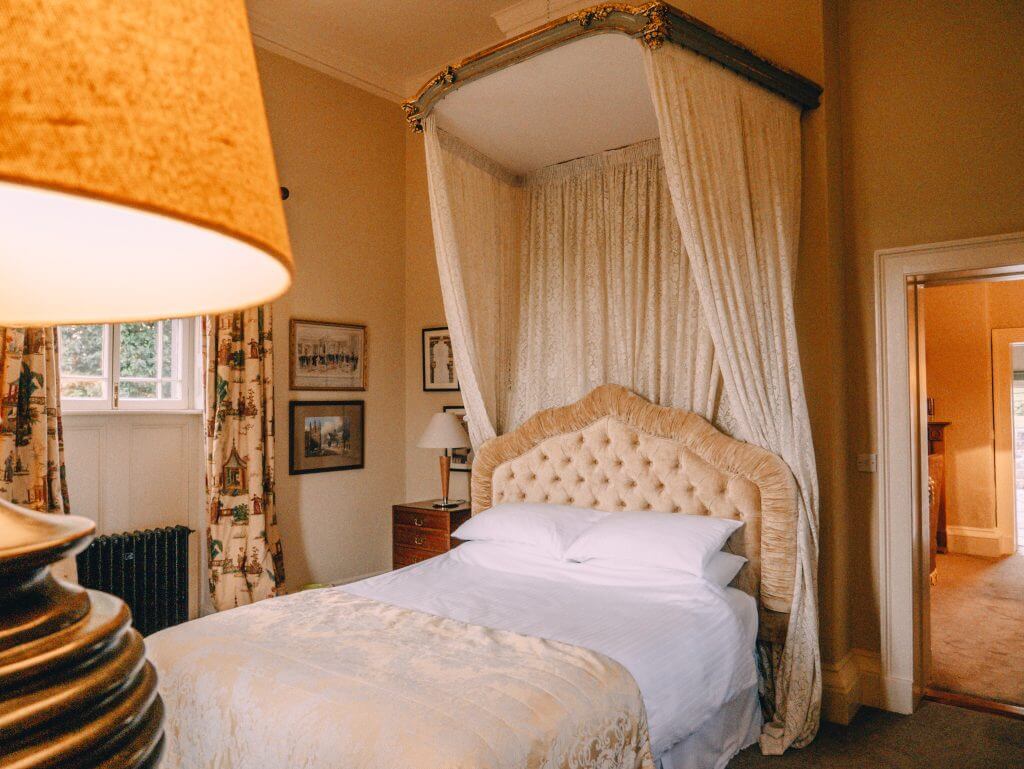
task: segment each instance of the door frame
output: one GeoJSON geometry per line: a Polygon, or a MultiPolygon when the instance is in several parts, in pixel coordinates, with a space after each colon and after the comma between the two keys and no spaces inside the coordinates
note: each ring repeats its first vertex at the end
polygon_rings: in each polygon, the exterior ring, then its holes
{"type": "Polygon", "coordinates": [[[993,400],[996,504],[996,530],[998,534],[998,548],[1000,556],[1012,554],[1017,549],[1015,482],[1012,405],[1012,378],[1013,372],[1011,346],[1015,344],[1024,344],[1024,328],[1001,328],[992,330],[991,344],[993,400]]]}
{"type": "Polygon", "coordinates": [[[903,713],[913,713],[925,688],[929,655],[927,617],[929,594],[927,547],[929,540],[929,517],[923,514],[922,500],[927,499],[926,474],[921,472],[925,436],[921,418],[924,397],[917,387],[917,361],[920,330],[916,314],[915,292],[907,288],[924,283],[961,282],[973,279],[1007,279],[1024,277],[1024,232],[1004,235],[875,251],[876,374],[876,432],[879,457],[874,526],[877,537],[875,555],[881,637],[880,674],[881,704],[887,709],[903,713]]]}

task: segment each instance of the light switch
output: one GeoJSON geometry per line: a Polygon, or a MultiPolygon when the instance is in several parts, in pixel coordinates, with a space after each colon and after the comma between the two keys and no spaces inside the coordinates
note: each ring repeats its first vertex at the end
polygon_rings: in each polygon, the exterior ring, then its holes
{"type": "Polygon", "coordinates": [[[873,453],[857,454],[857,471],[865,473],[875,473],[877,469],[877,455],[873,453]]]}

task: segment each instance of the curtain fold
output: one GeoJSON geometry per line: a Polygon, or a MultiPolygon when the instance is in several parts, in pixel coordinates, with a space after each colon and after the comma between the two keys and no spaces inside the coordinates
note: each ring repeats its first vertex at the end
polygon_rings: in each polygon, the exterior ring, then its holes
{"type": "Polygon", "coordinates": [[[799,107],[685,48],[667,45],[654,51],[644,48],[647,76],[657,114],[666,173],[679,224],[740,437],[777,453],[789,464],[799,486],[798,557],[794,601],[785,646],[762,655],[772,665],[774,699],[772,717],[762,731],[761,750],[771,755],[810,742],[818,730],[821,695],[821,666],[819,654],[816,580],[818,549],[818,493],[815,461],[796,338],[793,308],[793,273],[798,248],[801,162],[799,107]]]}
{"type": "Polygon", "coordinates": [[[682,243],[656,139],[517,176],[440,129],[430,117],[425,124],[428,175],[436,251],[446,314],[474,445],[513,428],[539,409],[571,403],[599,384],[611,382],[625,385],[655,402],[696,411],[728,430],[732,426],[709,331],[699,308],[698,292],[682,243]]]}
{"type": "Polygon", "coordinates": [[[424,121],[428,185],[436,256],[444,305],[472,443],[475,448],[501,430],[507,390],[503,385],[509,371],[508,352],[511,348],[518,291],[514,283],[522,194],[517,178],[486,157],[441,131],[432,117],[424,121]]]}
{"type": "Polygon", "coordinates": [[[277,595],[283,591],[284,573],[282,548],[277,528],[274,492],[274,425],[272,320],[270,305],[204,318],[205,417],[207,512],[207,563],[210,595],[215,610],[223,610],[277,595]]]}
{"type": "Polygon", "coordinates": [[[712,420],[718,413],[721,380],[710,335],[700,311],[698,294],[682,244],[657,140],[651,140],[539,170],[524,177],[525,211],[519,269],[520,307],[517,344],[509,382],[510,398],[506,427],[515,427],[539,409],[571,403],[602,383],[622,384],[656,403],[695,411],[712,420]]]}
{"type": "MultiPolygon", "coordinates": [[[[0,497],[10,502],[41,512],[68,514],[70,510],[65,468],[60,399],[60,369],[56,328],[11,328],[0,328],[0,386],[2,390],[0,409],[0,497]]],[[[76,577],[75,560],[71,556],[54,565],[55,576],[74,581],[76,577]]]]}

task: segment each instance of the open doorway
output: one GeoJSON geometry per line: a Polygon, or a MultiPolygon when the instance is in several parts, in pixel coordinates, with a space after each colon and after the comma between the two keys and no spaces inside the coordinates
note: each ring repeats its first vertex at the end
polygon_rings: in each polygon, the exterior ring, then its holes
{"type": "Polygon", "coordinates": [[[1024,707],[1024,554],[1017,548],[1024,538],[1019,522],[1024,520],[1024,279],[994,281],[981,280],[923,285],[918,313],[918,334],[924,337],[924,357],[918,356],[918,377],[926,398],[928,510],[930,561],[930,662],[925,671],[925,684],[931,692],[948,694],[978,703],[1024,707]]]}

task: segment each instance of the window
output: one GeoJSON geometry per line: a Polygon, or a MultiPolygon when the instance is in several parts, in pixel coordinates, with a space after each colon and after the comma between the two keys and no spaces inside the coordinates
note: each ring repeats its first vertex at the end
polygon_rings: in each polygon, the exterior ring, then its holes
{"type": "Polygon", "coordinates": [[[192,408],[195,370],[195,334],[197,325],[192,318],[118,324],[63,326],[59,329],[62,407],[66,410],[179,410],[192,408]]]}

